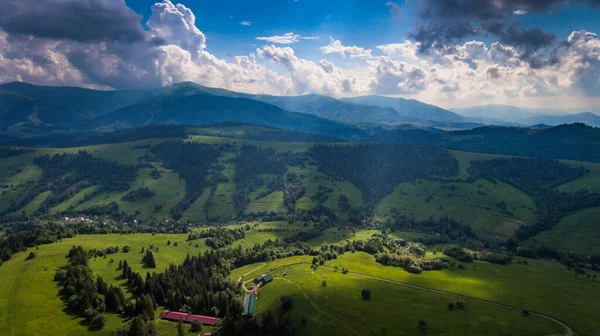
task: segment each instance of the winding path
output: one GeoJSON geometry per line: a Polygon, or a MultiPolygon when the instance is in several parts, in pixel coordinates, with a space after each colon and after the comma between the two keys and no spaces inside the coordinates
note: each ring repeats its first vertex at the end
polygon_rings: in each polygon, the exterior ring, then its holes
{"type": "MultiPolygon", "coordinates": [[[[461,298],[502,307],[513,310],[518,311],[522,311],[523,309],[505,304],[487,300],[449,292],[429,288],[388,279],[369,275],[355,272],[348,271],[348,274],[351,274],[362,277],[386,282],[410,288],[422,290],[430,292],[454,297],[461,298]]],[[[566,334],[563,336],[573,336],[574,334],[573,330],[568,326],[564,323],[554,318],[540,313],[534,312],[530,312],[531,315],[537,316],[561,325],[566,330],[566,334]]],[[[328,269],[333,270],[335,269],[325,266],[320,266],[328,269]]]]}

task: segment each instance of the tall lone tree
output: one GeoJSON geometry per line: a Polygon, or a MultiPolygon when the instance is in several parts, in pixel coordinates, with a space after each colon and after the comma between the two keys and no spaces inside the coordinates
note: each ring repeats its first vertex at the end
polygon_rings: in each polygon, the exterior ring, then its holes
{"type": "Polygon", "coordinates": [[[154,258],[153,254],[150,250],[146,250],[146,253],[142,260],[142,261],[146,267],[151,268],[156,268],[156,262],[154,258]]]}

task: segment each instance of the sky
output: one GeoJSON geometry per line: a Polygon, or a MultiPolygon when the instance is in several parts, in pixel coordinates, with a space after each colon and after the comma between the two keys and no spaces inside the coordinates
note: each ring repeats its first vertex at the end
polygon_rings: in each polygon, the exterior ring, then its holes
{"type": "Polygon", "coordinates": [[[505,104],[533,108],[582,109],[600,106],[600,0],[337,0],[243,0],[216,1],[196,0],[3,0],[0,11],[0,82],[22,81],[43,85],[68,85],[110,90],[158,87],[185,81],[237,91],[278,95],[321,94],[336,97],[382,95],[415,99],[447,108],[494,104],[505,104]]]}

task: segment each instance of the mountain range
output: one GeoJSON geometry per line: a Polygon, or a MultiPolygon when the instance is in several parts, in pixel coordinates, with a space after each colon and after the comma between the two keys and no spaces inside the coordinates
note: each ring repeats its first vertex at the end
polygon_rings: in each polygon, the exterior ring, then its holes
{"type": "Polygon", "coordinates": [[[0,84],[0,139],[38,137],[53,134],[82,134],[112,131],[157,124],[203,125],[224,122],[239,122],[284,129],[299,132],[332,136],[346,140],[360,140],[386,131],[417,129],[442,130],[469,129],[485,125],[496,125],[509,126],[554,125],[579,122],[594,126],[600,126],[600,117],[590,112],[558,116],[544,115],[536,111],[503,105],[490,105],[449,111],[417,100],[377,96],[364,96],[340,99],[314,94],[295,96],[256,95],[203,86],[189,82],[180,83],[167,87],[153,89],[104,91],[73,87],[56,87],[40,86],[19,82],[0,84]]]}

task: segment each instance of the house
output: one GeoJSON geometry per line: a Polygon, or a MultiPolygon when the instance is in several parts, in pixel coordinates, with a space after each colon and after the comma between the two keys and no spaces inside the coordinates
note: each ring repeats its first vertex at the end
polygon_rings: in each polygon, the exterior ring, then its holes
{"type": "Polygon", "coordinates": [[[247,294],[244,299],[244,311],[243,316],[252,317],[254,316],[256,301],[256,295],[254,294],[247,294]]]}
{"type": "Polygon", "coordinates": [[[193,315],[182,312],[162,311],[160,318],[171,321],[177,321],[181,320],[184,322],[190,323],[195,320],[199,320],[202,324],[212,326],[219,322],[222,319],[208,316],[198,315],[193,315]]]}
{"type": "Polygon", "coordinates": [[[254,279],[254,283],[263,286],[273,280],[273,276],[270,274],[261,274],[254,279]]]}
{"type": "Polygon", "coordinates": [[[265,275],[263,274],[262,274],[258,276],[254,279],[254,283],[257,284],[261,283],[262,282],[265,275]]]}

